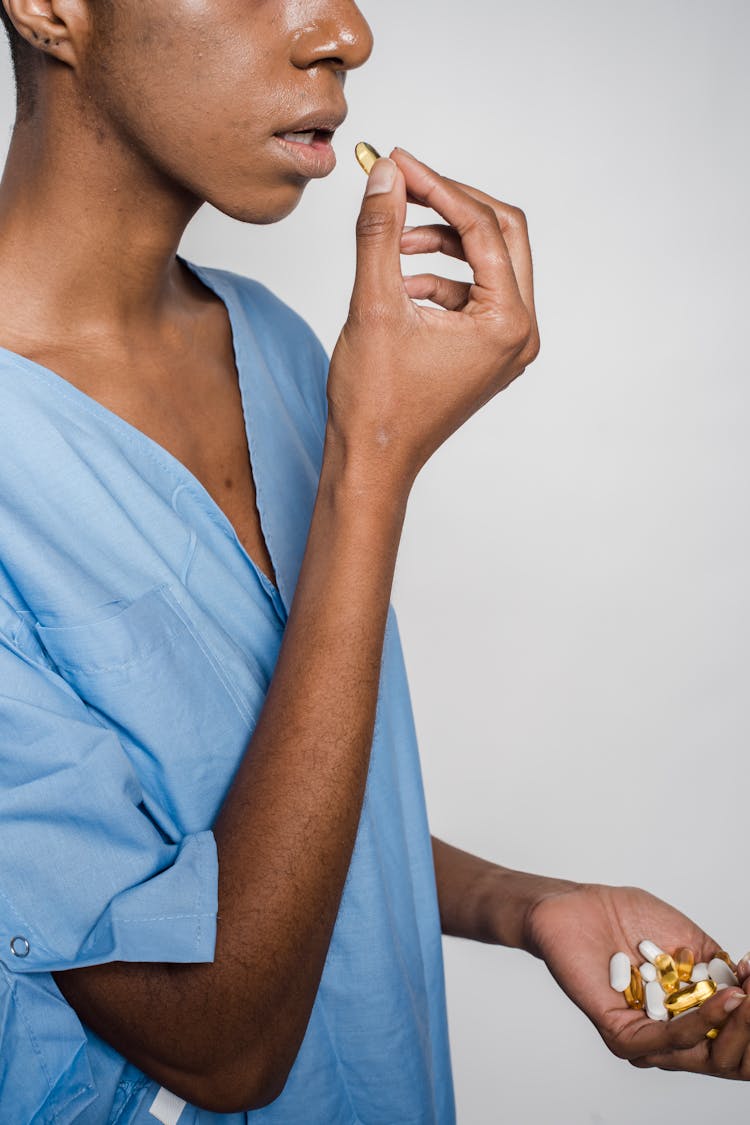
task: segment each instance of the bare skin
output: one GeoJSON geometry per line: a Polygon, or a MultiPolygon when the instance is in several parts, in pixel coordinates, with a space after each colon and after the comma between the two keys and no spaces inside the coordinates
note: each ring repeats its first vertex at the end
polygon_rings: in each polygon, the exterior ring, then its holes
{"type": "MultiPolygon", "coordinates": [[[[220,1113],[263,1106],[279,1094],[300,1047],[322,972],[358,826],[372,737],[385,623],[402,526],[413,481],[430,456],[462,423],[521,373],[539,351],[529,240],[523,213],[472,187],[440,176],[399,149],[370,178],[392,171],[392,188],[365,197],[358,227],[357,273],[350,312],[332,358],[323,467],[304,561],[268,697],[240,768],[213,827],[219,855],[219,910],[215,960],[201,965],[114,963],[55,973],[58,986],[82,1019],[137,1066],[187,1100],[220,1113]],[[438,250],[465,259],[473,280],[463,285],[431,274],[404,280],[399,254],[438,250]],[[441,221],[402,237],[407,194],[435,212],[441,221]],[[414,304],[428,296],[442,309],[414,304]]],[[[2,0],[22,35],[37,48],[37,112],[15,130],[0,193],[0,284],[4,296],[0,343],[50,367],[163,444],[204,482],[263,571],[275,578],[259,524],[224,307],[174,259],[184,228],[205,200],[243,222],[277,222],[293,209],[311,175],[277,137],[314,109],[332,123],[343,118],[343,75],[366,61],[372,45],[369,28],[351,0],[220,0],[212,5],[120,3],[104,7],[113,26],[98,24],[86,0],[2,0]]],[[[614,1052],[643,1064],[750,1077],[747,1003],[729,1015],[717,996],[696,1020],[650,1026],[642,1015],[614,1014],[612,996],[580,972],[581,919],[597,938],[587,951],[605,967],[615,939],[631,944],[640,924],[653,939],[710,948],[715,942],[672,908],[630,888],[597,888],[515,872],[433,840],[443,932],[524,948],[545,959],[563,988],[591,1018],[614,1052]],[[702,1021],[727,1028],[709,1048],[702,1021]],[[732,1045],[721,1066],[715,1065],[726,1033],[732,1045]]]]}

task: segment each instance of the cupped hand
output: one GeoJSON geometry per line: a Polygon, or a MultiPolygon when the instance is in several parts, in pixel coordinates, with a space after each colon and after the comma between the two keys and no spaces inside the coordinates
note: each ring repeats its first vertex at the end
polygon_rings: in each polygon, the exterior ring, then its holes
{"type": "Polygon", "coordinates": [[[404,480],[408,487],[431,454],[478,409],[516,378],[537,355],[539,340],[533,293],[532,260],[524,212],[484,193],[444,177],[399,148],[374,164],[357,223],[357,267],[349,314],[332,354],[327,386],[329,432],[343,444],[350,458],[374,460],[382,476],[383,466],[393,466],[390,481],[404,480]],[[472,280],[458,281],[431,274],[404,278],[399,257],[417,247],[423,252],[444,252],[467,262],[472,280]],[[443,236],[425,245],[423,235],[403,235],[407,198],[436,212],[446,223],[443,236]],[[427,297],[439,308],[417,304],[427,297]]]}
{"type": "Polygon", "coordinates": [[[709,961],[722,946],[676,908],[638,888],[583,884],[543,899],[532,908],[527,923],[528,948],[545,961],[551,973],[570,999],[589,1017],[612,1052],[636,1066],[680,1070],[743,1080],[750,1078],[750,976],[745,977],[743,987],[723,989],[687,1015],[667,1021],[654,1021],[642,1010],[629,1009],[623,995],[614,991],[609,984],[609,960],[616,951],[625,952],[636,966],[643,961],[637,946],[646,937],[671,954],[684,945],[694,950],[696,961],[709,961]],[[721,1029],[714,1040],[705,1037],[710,1028],[721,1029]]]}

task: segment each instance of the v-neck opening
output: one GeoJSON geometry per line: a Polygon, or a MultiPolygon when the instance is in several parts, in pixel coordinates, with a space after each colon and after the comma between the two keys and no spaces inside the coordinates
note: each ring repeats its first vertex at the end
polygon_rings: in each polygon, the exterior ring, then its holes
{"type": "MultiPolygon", "coordinates": [[[[0,345],[0,356],[5,356],[16,365],[20,365],[46,377],[73,399],[80,398],[88,410],[96,413],[113,428],[121,429],[132,438],[143,443],[169,465],[173,471],[185,478],[185,482],[199,497],[212,516],[234,540],[266,591],[274,601],[283,600],[279,589],[250,556],[227,515],[198,478],[183,462],[158,441],[47,366],[0,345]]],[[[258,471],[256,446],[252,434],[246,394],[244,367],[233,294],[230,286],[222,287],[210,273],[210,268],[205,270],[177,254],[177,258],[224,304],[229,322],[251,472],[261,530],[277,579],[279,574],[277,562],[273,556],[266,527],[263,522],[263,496],[258,471]]]]}
{"type": "MultiPolygon", "coordinates": [[[[261,474],[258,465],[257,444],[254,439],[246,393],[246,368],[235,312],[234,294],[230,285],[222,289],[212,274],[176,253],[176,258],[198,277],[201,282],[214,293],[224,305],[229,323],[248,453],[249,466],[253,481],[256,505],[262,536],[277,579],[279,574],[277,563],[272,552],[268,527],[264,521],[265,495],[259,479],[261,474]]],[[[231,521],[197,478],[184,466],[186,472],[195,479],[221,515],[243,553],[254,569],[263,585],[273,597],[281,599],[280,588],[261,569],[245,549],[231,521]]]]}

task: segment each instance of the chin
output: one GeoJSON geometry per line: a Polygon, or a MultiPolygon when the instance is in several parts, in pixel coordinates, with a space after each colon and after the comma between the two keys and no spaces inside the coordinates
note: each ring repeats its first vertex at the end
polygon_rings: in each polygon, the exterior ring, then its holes
{"type": "Polygon", "coordinates": [[[241,222],[262,225],[269,225],[280,221],[289,215],[298,205],[305,187],[309,181],[301,177],[295,184],[269,192],[265,197],[261,197],[255,192],[252,199],[228,200],[208,199],[211,204],[223,213],[241,222]]]}

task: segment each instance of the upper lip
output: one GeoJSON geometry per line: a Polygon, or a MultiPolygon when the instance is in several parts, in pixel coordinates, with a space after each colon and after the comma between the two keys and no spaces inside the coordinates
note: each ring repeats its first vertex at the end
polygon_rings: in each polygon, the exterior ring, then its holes
{"type": "Polygon", "coordinates": [[[306,132],[319,131],[333,133],[345,120],[347,113],[346,108],[338,111],[332,110],[319,110],[311,112],[302,117],[292,124],[277,131],[275,135],[296,132],[306,132]]]}

